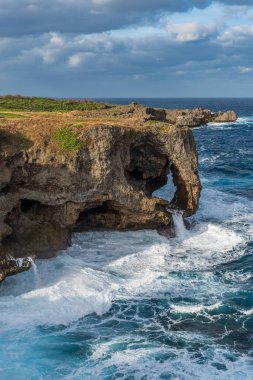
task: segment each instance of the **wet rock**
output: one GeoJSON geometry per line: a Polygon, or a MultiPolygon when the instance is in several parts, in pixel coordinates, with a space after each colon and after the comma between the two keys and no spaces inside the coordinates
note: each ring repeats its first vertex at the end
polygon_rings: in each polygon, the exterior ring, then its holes
{"type": "Polygon", "coordinates": [[[31,259],[27,257],[23,258],[15,258],[11,256],[7,256],[3,257],[0,256],[0,282],[4,280],[6,276],[9,276],[14,275],[20,272],[30,269],[32,264],[32,260],[31,259]]]}

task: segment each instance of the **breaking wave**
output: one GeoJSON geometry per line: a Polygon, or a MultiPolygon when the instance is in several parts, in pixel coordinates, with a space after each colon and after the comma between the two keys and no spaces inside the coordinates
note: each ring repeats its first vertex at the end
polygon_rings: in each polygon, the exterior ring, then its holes
{"type": "MultiPolygon", "coordinates": [[[[195,132],[199,150],[203,189],[198,213],[190,218],[185,229],[180,215],[174,215],[176,237],[168,240],[155,231],[123,232],[91,232],[74,234],[72,246],[52,259],[33,263],[32,270],[7,279],[0,287],[0,377],[4,379],[69,379],[149,379],[178,379],[182,380],[199,379],[219,379],[244,380],[252,378],[253,356],[251,335],[253,326],[253,272],[252,243],[253,223],[252,212],[253,200],[250,192],[252,163],[252,144],[249,140],[249,132],[253,124],[253,118],[247,117],[226,125],[197,128],[195,132]]],[[[164,187],[162,194],[167,194],[164,187]]]]}

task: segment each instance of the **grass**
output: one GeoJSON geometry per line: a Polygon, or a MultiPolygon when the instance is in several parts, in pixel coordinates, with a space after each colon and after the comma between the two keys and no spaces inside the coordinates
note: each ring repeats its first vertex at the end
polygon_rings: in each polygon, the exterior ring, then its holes
{"type": "Polygon", "coordinates": [[[145,121],[142,114],[136,113],[129,114],[128,106],[119,108],[116,108],[116,115],[112,113],[112,108],[107,108],[107,105],[85,101],[73,101],[59,100],[44,98],[27,98],[16,96],[0,96],[0,130],[5,131],[6,135],[0,136],[0,147],[4,145],[9,152],[20,150],[34,146],[34,149],[45,149],[48,145],[56,155],[75,155],[80,149],[85,148],[94,149],[96,143],[88,132],[93,128],[98,127],[100,128],[115,127],[135,129],[141,131],[157,131],[165,133],[172,127],[169,124],[154,120],[145,121]],[[76,109],[79,107],[96,109],[94,111],[80,112],[76,109]],[[63,110],[66,103],[68,108],[76,108],[71,112],[66,112],[63,110]],[[1,109],[4,106],[10,108],[8,111],[1,109]],[[23,107],[23,110],[16,110],[15,107],[23,107]],[[17,134],[19,136],[16,140],[13,136],[17,134]],[[2,137],[5,137],[5,144],[2,137]],[[33,110],[37,108],[41,111],[33,110]]]}
{"type": "Polygon", "coordinates": [[[158,120],[148,120],[148,123],[152,125],[153,124],[160,124],[165,122],[158,120]]]}
{"type": "Polygon", "coordinates": [[[8,96],[0,96],[0,111],[11,111],[40,112],[59,112],[78,111],[95,110],[107,108],[105,104],[86,100],[86,99],[81,100],[71,99],[58,99],[35,97],[29,97],[6,95],[8,96]]]}
{"type": "Polygon", "coordinates": [[[23,118],[26,116],[22,115],[21,115],[13,113],[0,112],[0,118],[5,118],[12,119],[23,118]]]}
{"type": "Polygon", "coordinates": [[[80,149],[82,147],[81,143],[78,139],[79,133],[72,130],[68,127],[61,127],[55,132],[53,136],[53,140],[60,144],[61,149],[64,151],[72,151],[80,149]]]}

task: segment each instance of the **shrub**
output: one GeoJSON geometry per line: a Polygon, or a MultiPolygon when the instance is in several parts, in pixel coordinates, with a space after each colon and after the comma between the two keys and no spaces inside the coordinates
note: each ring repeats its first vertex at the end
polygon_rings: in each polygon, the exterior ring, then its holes
{"type": "Polygon", "coordinates": [[[80,149],[82,147],[81,143],[78,139],[79,133],[77,132],[72,131],[70,128],[66,127],[62,127],[56,131],[53,137],[53,140],[59,143],[61,147],[62,150],[67,151],[71,151],[80,149]]]}

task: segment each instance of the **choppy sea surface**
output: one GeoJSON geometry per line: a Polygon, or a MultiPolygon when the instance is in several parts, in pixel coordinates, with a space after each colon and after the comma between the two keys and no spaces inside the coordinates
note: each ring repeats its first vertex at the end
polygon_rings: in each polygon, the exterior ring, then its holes
{"type": "MultiPolygon", "coordinates": [[[[31,271],[9,278],[0,285],[0,380],[117,379],[127,380],[174,379],[186,380],[193,379],[236,379],[240,380],[253,379],[253,99],[140,99],[141,103],[156,107],[179,108],[201,106],[216,110],[235,109],[240,116],[236,123],[212,124],[194,129],[199,154],[200,172],[203,188],[199,212],[189,220],[190,228],[185,230],[178,224],[178,237],[168,240],[154,231],[124,232],[93,232],[74,234],[72,246],[52,259],[36,262],[31,271]]],[[[166,198],[169,188],[160,189],[160,195],[166,198]]],[[[127,102],[133,99],[121,100],[112,99],[116,103],[127,102]]]]}

